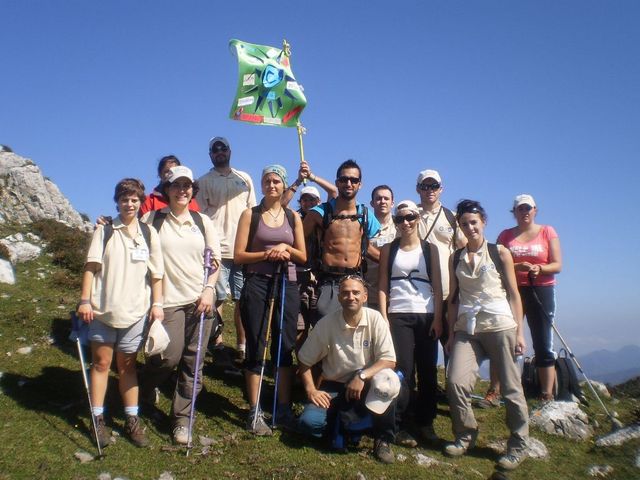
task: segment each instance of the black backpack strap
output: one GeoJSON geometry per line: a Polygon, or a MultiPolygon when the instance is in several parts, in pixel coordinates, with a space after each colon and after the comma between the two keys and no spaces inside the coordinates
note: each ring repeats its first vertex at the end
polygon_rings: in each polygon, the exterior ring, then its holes
{"type": "Polygon", "coordinates": [[[453,212],[445,207],[443,207],[443,210],[446,218],[453,229],[453,237],[452,239],[454,246],[456,242],[456,237],[457,229],[458,225],[457,220],[453,212]]]}
{"type": "Polygon", "coordinates": [[[190,216],[191,214],[192,219],[195,224],[199,229],[204,238],[205,236],[205,229],[203,221],[201,215],[197,212],[190,210],[189,209],[190,216]]]}
{"type": "Polygon", "coordinates": [[[103,226],[103,251],[102,253],[103,257],[106,250],[106,246],[113,234],[113,227],[112,223],[110,223],[103,226]]]}
{"type": "Polygon", "coordinates": [[[363,277],[366,272],[367,270],[366,254],[367,255],[369,243],[368,235],[369,219],[369,213],[368,209],[364,204],[360,204],[360,209],[362,217],[361,228],[362,228],[361,245],[361,252],[360,267],[363,277]]]}
{"type": "MultiPolygon", "coordinates": [[[[459,264],[462,252],[463,252],[464,248],[463,249],[459,249],[454,252],[453,259],[453,275],[455,275],[455,273],[459,264]]],[[[455,303],[453,304],[458,303],[459,298],[459,286],[457,286],[455,292],[453,292],[452,302],[455,303]]]]}
{"type": "Polygon", "coordinates": [[[507,295],[507,300],[509,300],[509,291],[507,288],[507,283],[505,273],[504,265],[499,253],[498,245],[493,243],[488,243],[487,248],[491,259],[495,265],[498,272],[500,276],[502,285],[507,295]]]}
{"type": "Polygon", "coordinates": [[[390,248],[388,260],[388,271],[387,273],[389,289],[390,289],[391,278],[392,274],[392,267],[399,248],[400,238],[395,238],[390,244],[390,248]]]}
{"type": "Polygon", "coordinates": [[[425,240],[422,240],[421,243],[422,250],[425,261],[427,274],[429,283],[432,283],[431,259],[431,252],[430,243],[425,240]]]}
{"type": "Polygon", "coordinates": [[[259,223],[262,212],[262,203],[251,208],[251,216],[249,232],[247,244],[246,251],[252,251],[252,241],[256,233],[259,223]]]}
{"type": "Polygon", "coordinates": [[[294,211],[290,209],[287,207],[285,207],[285,214],[289,224],[293,232],[295,232],[295,218],[294,211]]]}
{"type": "Polygon", "coordinates": [[[154,212],[154,216],[152,221],[152,225],[157,232],[159,232],[166,218],[166,213],[159,210],[158,210],[154,212]]]}

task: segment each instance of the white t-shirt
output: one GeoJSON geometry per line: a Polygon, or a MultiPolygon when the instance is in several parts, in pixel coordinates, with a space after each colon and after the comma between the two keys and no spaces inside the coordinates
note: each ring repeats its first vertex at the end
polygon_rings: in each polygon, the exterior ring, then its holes
{"type": "Polygon", "coordinates": [[[427,273],[426,263],[421,246],[408,251],[398,250],[392,266],[389,294],[389,313],[434,313],[433,291],[427,273]],[[393,279],[397,277],[402,277],[402,279],[393,279]]]}

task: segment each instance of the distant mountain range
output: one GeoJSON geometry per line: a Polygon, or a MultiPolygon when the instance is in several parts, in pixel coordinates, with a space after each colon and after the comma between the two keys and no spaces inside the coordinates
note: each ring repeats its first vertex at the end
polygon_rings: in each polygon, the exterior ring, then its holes
{"type": "Polygon", "coordinates": [[[628,345],[615,352],[607,350],[598,350],[577,358],[588,378],[613,385],[619,384],[634,377],[640,376],[640,346],[634,345],[628,345]]]}

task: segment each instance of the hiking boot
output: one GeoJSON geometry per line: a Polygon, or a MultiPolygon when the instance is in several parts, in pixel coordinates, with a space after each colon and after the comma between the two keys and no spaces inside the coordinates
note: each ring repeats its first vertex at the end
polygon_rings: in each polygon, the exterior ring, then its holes
{"type": "Polygon", "coordinates": [[[538,398],[538,407],[536,408],[542,408],[548,404],[554,401],[554,397],[553,394],[543,392],[538,398]]]}
{"type": "Polygon", "coordinates": [[[374,455],[377,459],[383,463],[387,464],[391,464],[395,462],[395,457],[390,447],[389,443],[381,439],[377,439],[374,443],[374,455]]]}
{"type": "Polygon", "coordinates": [[[413,448],[417,447],[417,442],[413,436],[407,432],[402,429],[395,437],[395,444],[401,446],[409,448],[413,448]]]}
{"type": "Polygon", "coordinates": [[[498,391],[494,389],[489,389],[486,394],[485,397],[477,402],[477,407],[483,409],[488,409],[496,407],[500,407],[501,403],[501,397],[498,391]]]}
{"type": "Polygon", "coordinates": [[[175,444],[182,445],[187,445],[189,441],[189,433],[187,427],[183,425],[177,425],[173,430],[173,440],[175,444]]]}
{"type": "Polygon", "coordinates": [[[444,454],[451,457],[459,457],[467,453],[468,450],[474,447],[477,439],[478,433],[477,429],[465,437],[456,438],[455,442],[449,444],[444,447],[444,454]]]}
{"type": "Polygon", "coordinates": [[[125,435],[130,439],[133,444],[139,447],[145,447],[149,445],[149,440],[146,434],[146,428],[144,428],[140,419],[137,415],[129,415],[126,419],[124,430],[125,435]]]}
{"type": "Polygon", "coordinates": [[[271,429],[267,424],[261,411],[251,411],[247,417],[246,426],[246,430],[258,436],[271,436],[273,433],[271,429]],[[254,417],[255,419],[255,426],[254,423],[254,417]]]}
{"type": "Polygon", "coordinates": [[[428,424],[430,425],[425,425],[420,428],[420,436],[426,441],[434,443],[439,441],[440,439],[436,433],[432,424],[428,424]]]}
{"type": "Polygon", "coordinates": [[[100,447],[103,448],[111,444],[111,433],[108,432],[105,423],[103,415],[95,416],[95,421],[97,433],[97,440],[100,447]]]}
{"type": "Polygon", "coordinates": [[[296,429],[297,420],[291,408],[287,406],[288,407],[281,407],[277,410],[275,426],[283,430],[287,430],[291,431],[296,429]]]}
{"type": "Polygon", "coordinates": [[[528,456],[527,452],[522,450],[518,451],[512,450],[499,458],[497,462],[498,467],[504,470],[513,470],[517,468],[528,456]]]}

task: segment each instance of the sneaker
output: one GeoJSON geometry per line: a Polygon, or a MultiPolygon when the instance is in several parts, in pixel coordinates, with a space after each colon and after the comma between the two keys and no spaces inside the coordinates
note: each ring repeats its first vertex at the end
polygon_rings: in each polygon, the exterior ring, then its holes
{"type": "Polygon", "coordinates": [[[409,448],[413,448],[417,447],[417,442],[413,436],[407,432],[401,429],[395,437],[395,444],[401,446],[409,448]]]}
{"type": "Polygon", "coordinates": [[[188,428],[183,425],[177,425],[173,430],[173,440],[175,444],[182,445],[187,445],[189,441],[189,435],[188,428]]]}
{"type": "Polygon", "coordinates": [[[111,444],[111,434],[107,430],[104,419],[104,415],[95,416],[95,422],[97,433],[97,440],[100,447],[103,448],[111,444]]]}
{"type": "Polygon", "coordinates": [[[498,467],[504,470],[513,470],[517,468],[528,456],[525,451],[517,451],[511,450],[504,455],[499,458],[497,462],[498,467]]]}
{"type": "Polygon", "coordinates": [[[501,403],[501,397],[498,391],[494,389],[489,389],[486,394],[485,397],[477,402],[477,408],[488,409],[496,407],[500,407],[501,403]]]}
{"type": "Polygon", "coordinates": [[[139,447],[145,447],[149,445],[149,441],[146,432],[146,428],[144,428],[140,419],[137,415],[129,415],[126,420],[124,431],[126,436],[130,439],[133,444],[139,447]]]}
{"type": "Polygon", "coordinates": [[[420,436],[426,441],[434,443],[439,441],[440,439],[436,433],[432,424],[428,424],[430,425],[425,425],[420,428],[420,436]]]}
{"type": "Polygon", "coordinates": [[[466,454],[468,450],[474,447],[477,439],[478,433],[477,429],[468,436],[466,438],[462,437],[456,438],[455,442],[449,444],[444,447],[444,454],[451,457],[458,457],[466,454]]]}
{"type": "Polygon", "coordinates": [[[246,430],[258,436],[271,436],[273,433],[271,429],[267,424],[261,411],[251,411],[247,417],[246,426],[246,430]]]}
{"type": "Polygon", "coordinates": [[[388,442],[380,439],[376,439],[374,443],[374,455],[377,459],[383,463],[387,464],[391,464],[395,462],[395,457],[388,442]]]}

